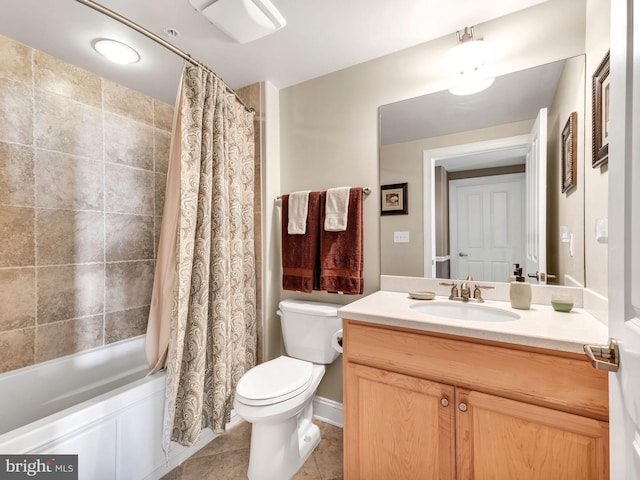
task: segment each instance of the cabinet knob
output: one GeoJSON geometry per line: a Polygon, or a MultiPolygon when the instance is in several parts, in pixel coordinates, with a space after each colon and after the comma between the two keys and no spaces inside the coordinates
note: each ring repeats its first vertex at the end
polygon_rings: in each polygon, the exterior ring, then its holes
{"type": "Polygon", "coordinates": [[[468,409],[468,407],[466,403],[462,402],[459,405],[459,410],[463,412],[466,412],[468,409]]]}
{"type": "Polygon", "coordinates": [[[446,398],[442,398],[440,401],[441,405],[444,407],[448,407],[449,403],[449,400],[446,398]]]}

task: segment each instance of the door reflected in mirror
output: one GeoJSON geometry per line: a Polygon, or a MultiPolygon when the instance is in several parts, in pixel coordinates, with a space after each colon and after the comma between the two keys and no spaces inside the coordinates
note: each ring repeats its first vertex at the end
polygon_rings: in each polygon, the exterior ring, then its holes
{"type": "Polygon", "coordinates": [[[407,183],[408,202],[415,206],[405,215],[381,216],[381,274],[462,279],[470,274],[475,280],[508,281],[515,263],[522,265],[526,273],[551,275],[549,282],[579,286],[584,284],[584,153],[580,147],[584,142],[585,67],[584,55],[498,77],[491,89],[465,97],[453,96],[446,90],[380,107],[380,185],[407,183]],[[577,113],[578,125],[577,180],[575,188],[562,193],[561,135],[567,119],[573,112],[577,113]],[[394,232],[409,232],[410,243],[394,241],[394,232]],[[567,231],[572,235],[571,249],[564,240],[567,231]]]}

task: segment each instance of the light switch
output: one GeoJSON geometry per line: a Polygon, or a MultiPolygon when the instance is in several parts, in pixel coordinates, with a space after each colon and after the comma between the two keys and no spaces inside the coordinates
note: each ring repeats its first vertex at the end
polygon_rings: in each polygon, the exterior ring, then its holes
{"type": "Polygon", "coordinates": [[[395,232],[394,233],[394,243],[409,243],[410,241],[410,235],[408,231],[397,231],[395,232]]]}

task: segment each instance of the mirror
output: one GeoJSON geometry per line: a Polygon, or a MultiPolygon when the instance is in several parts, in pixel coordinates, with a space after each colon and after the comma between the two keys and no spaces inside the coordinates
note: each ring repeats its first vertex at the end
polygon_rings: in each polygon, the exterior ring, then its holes
{"type": "Polygon", "coordinates": [[[489,89],[470,96],[455,96],[446,90],[380,106],[379,174],[382,199],[380,222],[381,254],[381,274],[461,279],[471,274],[475,280],[507,281],[515,263],[522,265],[526,274],[544,272],[551,275],[547,282],[575,286],[584,286],[584,158],[585,56],[581,55],[498,77],[489,89]],[[403,195],[401,209],[387,209],[384,204],[385,192],[403,195]],[[578,118],[571,131],[578,151],[568,152],[563,146],[568,144],[566,127],[570,118],[578,118]],[[571,157],[576,159],[576,178],[568,190],[566,181],[571,157]],[[538,168],[531,161],[532,153],[543,153],[546,148],[546,158],[538,168]],[[545,220],[541,223],[535,221],[537,211],[545,220]]]}

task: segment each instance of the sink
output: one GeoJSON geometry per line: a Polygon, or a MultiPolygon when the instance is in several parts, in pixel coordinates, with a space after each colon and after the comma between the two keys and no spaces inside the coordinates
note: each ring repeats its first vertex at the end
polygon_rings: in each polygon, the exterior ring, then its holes
{"type": "Polygon", "coordinates": [[[508,311],[488,306],[468,303],[455,303],[418,303],[410,306],[412,309],[418,312],[430,315],[455,319],[485,322],[500,322],[517,320],[521,317],[518,314],[508,311]]]}

